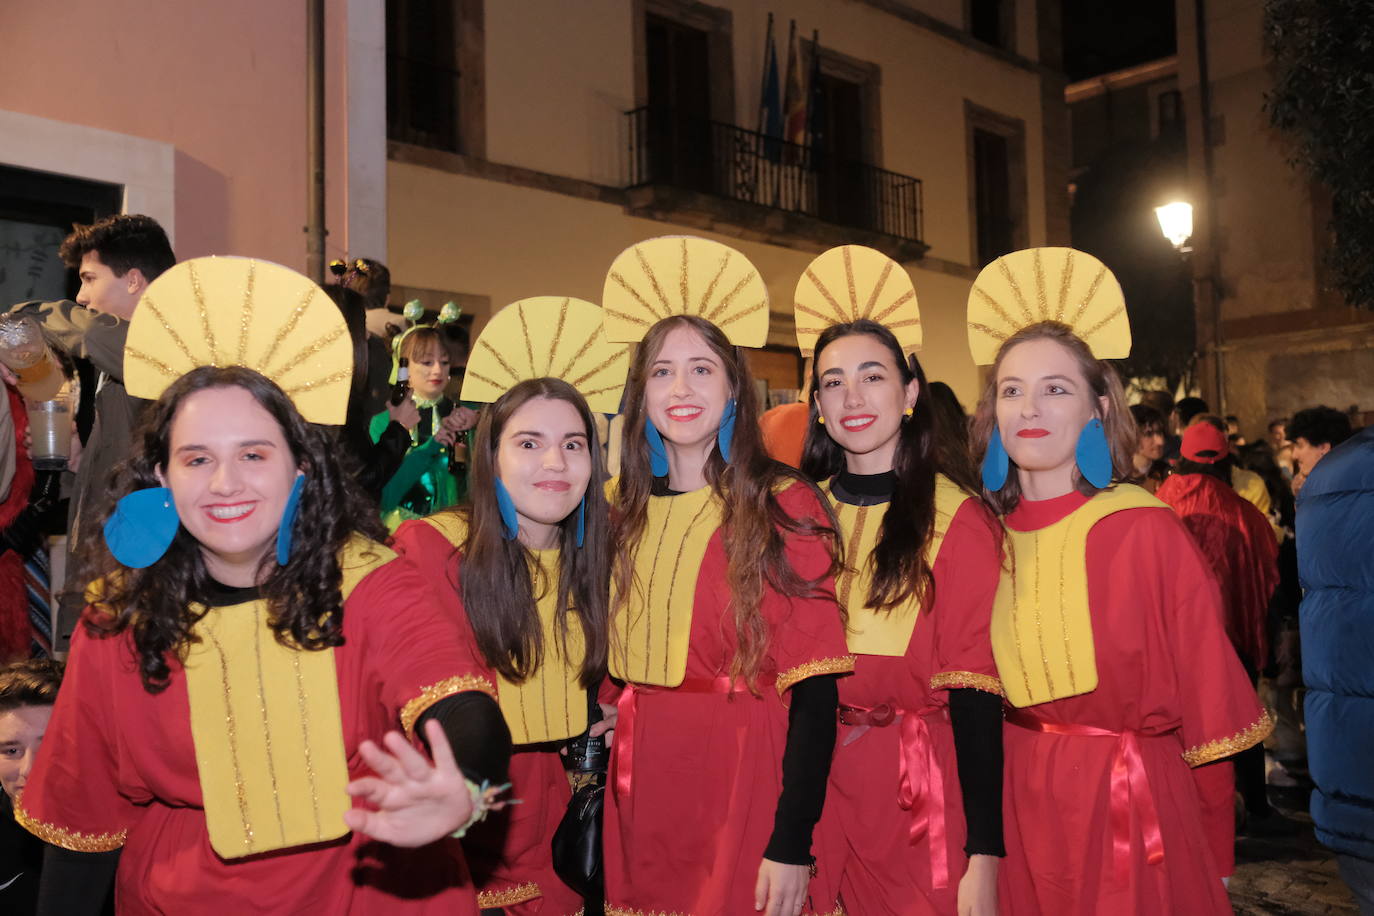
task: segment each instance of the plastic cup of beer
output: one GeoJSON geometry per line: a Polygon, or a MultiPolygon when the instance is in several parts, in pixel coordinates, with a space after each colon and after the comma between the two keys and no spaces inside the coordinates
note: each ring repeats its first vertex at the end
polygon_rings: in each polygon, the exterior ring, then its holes
{"type": "Polygon", "coordinates": [[[36,470],[61,470],[66,468],[71,451],[72,421],[68,393],[64,390],[56,397],[41,401],[28,401],[27,407],[32,443],[32,459],[36,470]]]}
{"type": "Polygon", "coordinates": [[[65,380],[37,325],[28,316],[0,318],[0,360],[17,378],[17,386],[21,394],[31,401],[44,401],[56,397],[65,380]]]}

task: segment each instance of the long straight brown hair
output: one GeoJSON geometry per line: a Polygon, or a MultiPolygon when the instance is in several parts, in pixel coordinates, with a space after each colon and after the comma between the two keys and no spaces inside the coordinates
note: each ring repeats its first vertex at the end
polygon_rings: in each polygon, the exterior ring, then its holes
{"type": "Polygon", "coordinates": [[[592,690],[606,672],[611,534],[604,488],[606,475],[593,417],[583,397],[568,383],[556,378],[539,378],[518,383],[481,413],[472,444],[471,502],[456,511],[468,521],[458,588],[483,659],[506,679],[518,683],[532,676],[544,662],[546,652],[536,602],[553,583],[534,582],[539,565],[519,539],[505,539],[496,494],[497,454],[501,437],[508,421],[521,406],[537,398],[566,401],[576,409],[587,433],[592,472],[586,489],[583,545],[577,546],[577,510],[560,524],[560,565],[556,617],[560,651],[565,656],[571,616],[582,630],[585,652],[579,675],[583,686],[592,690]]]}
{"type": "Polygon", "coordinates": [[[839,544],[833,513],[815,486],[799,472],[767,457],[758,424],[759,410],[753,378],[743,353],[713,324],[696,316],[676,316],[662,319],[649,330],[635,352],[626,387],[624,437],[614,530],[619,550],[614,569],[618,611],[623,610],[634,581],[635,546],[655,533],[645,531],[648,501],[654,483],[645,433],[645,388],[650,369],[668,334],[679,327],[696,331],[723,366],[737,410],[729,462],[714,448],[706,463],[704,476],[723,506],[722,533],[737,643],[729,674],[742,679],[751,691],[757,693],[757,678],[768,651],[768,627],[760,609],[765,585],[789,597],[834,596],[830,591],[821,592],[821,583],[840,569],[839,544]],[[792,568],[785,554],[786,534],[821,537],[832,557],[829,567],[815,579],[805,579],[792,568]],[[791,518],[776,500],[775,489],[790,478],[810,487],[827,517],[821,519],[791,518]]]}
{"type": "MultiPolygon", "coordinates": [[[[979,402],[971,430],[971,450],[975,461],[981,463],[986,453],[991,436],[996,434],[996,406],[1000,365],[1007,354],[1017,345],[1034,340],[1049,339],[1066,348],[1076,361],[1094,398],[1093,414],[1102,420],[1111,455],[1114,481],[1128,481],[1134,477],[1134,454],[1138,440],[1137,428],[1132,414],[1126,404],[1124,392],[1117,373],[1109,364],[1094,357],[1087,345],[1063,322],[1045,321],[1029,325],[1010,337],[1000,346],[987,383],[979,402]],[[1104,417],[1095,399],[1107,397],[1108,409],[1104,417]]],[[[985,500],[1000,515],[1006,515],[1018,506],[1021,496],[1019,480],[1014,467],[999,491],[983,491],[985,500]]],[[[1088,497],[1100,492],[1075,467],[1074,480],[1077,491],[1088,497]]]]}

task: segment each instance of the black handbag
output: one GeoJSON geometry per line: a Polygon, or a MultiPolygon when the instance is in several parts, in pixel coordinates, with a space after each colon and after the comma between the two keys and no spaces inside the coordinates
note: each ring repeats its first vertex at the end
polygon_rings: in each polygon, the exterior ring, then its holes
{"type": "MultiPolygon", "coordinates": [[[[603,737],[591,738],[586,733],[569,743],[565,764],[576,786],[566,812],[552,838],[552,861],[555,872],[564,883],[590,901],[600,901],[603,893],[603,865],[602,842],[603,808],[608,751],[603,737]]],[[[589,692],[589,726],[603,718],[594,694],[589,692]]]]}

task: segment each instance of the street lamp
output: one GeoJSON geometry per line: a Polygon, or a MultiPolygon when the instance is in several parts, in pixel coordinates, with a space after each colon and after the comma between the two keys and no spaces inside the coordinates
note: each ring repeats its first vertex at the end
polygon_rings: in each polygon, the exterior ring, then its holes
{"type": "Polygon", "coordinates": [[[1186,242],[1191,238],[1193,230],[1193,209],[1191,204],[1177,200],[1154,209],[1163,234],[1181,254],[1191,253],[1191,248],[1186,246],[1186,242]]]}

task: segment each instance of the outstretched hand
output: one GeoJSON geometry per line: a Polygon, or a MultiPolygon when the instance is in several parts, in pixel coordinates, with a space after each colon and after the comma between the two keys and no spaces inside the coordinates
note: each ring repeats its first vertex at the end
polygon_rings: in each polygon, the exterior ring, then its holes
{"type": "Polygon", "coordinates": [[[362,758],[378,775],[351,781],[346,792],[376,809],[354,808],[343,814],[350,829],[398,847],[419,847],[450,835],[466,824],[472,816],[474,803],[466,779],[457,765],[446,737],[438,722],[431,720],[424,723],[434,763],[429,761],[397,732],[388,732],[383,740],[384,749],[367,740],[359,747],[362,758]]]}

